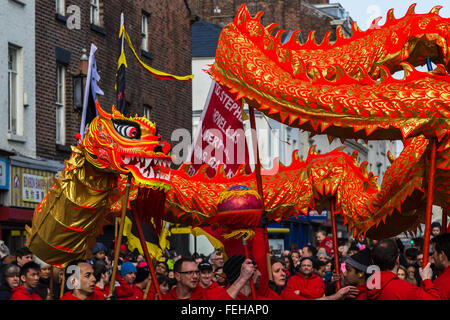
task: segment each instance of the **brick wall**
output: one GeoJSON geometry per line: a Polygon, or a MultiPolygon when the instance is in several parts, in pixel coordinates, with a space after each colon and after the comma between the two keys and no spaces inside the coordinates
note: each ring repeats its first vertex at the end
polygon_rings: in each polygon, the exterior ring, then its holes
{"type": "MultiPolygon", "coordinates": [[[[252,17],[259,11],[263,11],[264,15],[261,20],[262,24],[266,26],[272,23],[276,23],[280,26],[273,32],[276,33],[279,29],[290,30],[295,30],[300,29],[302,32],[302,40],[306,40],[310,31],[315,30],[317,42],[321,42],[326,32],[333,29],[330,24],[331,19],[318,11],[311,8],[300,0],[256,1],[234,0],[190,0],[188,1],[192,14],[200,16],[204,19],[212,23],[225,25],[231,22],[234,18],[242,4],[245,3],[252,17]],[[213,13],[216,6],[220,9],[220,13],[213,13]]],[[[311,0],[306,2],[317,4],[319,3],[324,4],[329,3],[329,0],[311,0]]]]}
{"type": "MultiPolygon", "coordinates": [[[[77,5],[81,10],[81,30],[70,30],[63,21],[55,16],[55,1],[36,0],[36,96],[37,156],[57,160],[67,159],[70,153],[59,150],[55,143],[55,133],[56,123],[55,116],[56,88],[55,84],[56,66],[55,45],[71,52],[70,62],[66,67],[66,89],[65,93],[66,113],[66,146],[76,145],[75,133],[79,132],[80,116],[73,112],[73,93],[72,74],[78,72],[82,48],[86,48],[88,56],[91,42],[99,48],[96,53],[97,67],[101,78],[99,85],[104,92],[105,96],[98,96],[99,103],[106,111],[111,112],[111,106],[116,102],[114,86],[118,55],[118,35],[120,23],[120,13],[124,12],[127,29],[136,50],[140,55],[141,33],[141,16],[143,11],[149,14],[149,52],[153,59],[141,56],[142,60],[152,67],[165,72],[178,75],[191,75],[191,36],[189,10],[184,0],[147,1],[141,0],[125,1],[127,0],[101,1],[102,23],[103,33],[91,29],[89,1],[81,0],[66,0],[66,8],[71,5],[77,5]]],[[[143,105],[152,106],[152,120],[156,122],[163,139],[170,141],[171,132],[179,127],[191,130],[192,125],[191,115],[192,97],[191,82],[166,80],[157,79],[140,66],[133,56],[131,50],[126,46],[127,66],[126,81],[130,115],[143,114],[143,105]]],[[[71,17],[69,12],[65,17],[71,17]]]]}

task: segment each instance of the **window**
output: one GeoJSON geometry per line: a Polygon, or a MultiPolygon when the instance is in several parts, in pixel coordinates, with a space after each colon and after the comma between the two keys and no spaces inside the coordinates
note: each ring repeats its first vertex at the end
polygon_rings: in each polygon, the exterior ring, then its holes
{"type": "Polygon", "coordinates": [[[63,65],[57,64],[56,77],[56,143],[63,145],[65,144],[65,68],[63,65]]]}
{"type": "Polygon", "coordinates": [[[142,22],[141,28],[141,32],[142,40],[141,49],[145,51],[148,51],[149,49],[149,43],[148,24],[148,14],[143,13],[142,15],[142,19],[141,24],[142,22]]]}
{"type": "Polygon", "coordinates": [[[65,0],[56,0],[56,13],[60,15],[65,16],[65,0]]]}
{"type": "Polygon", "coordinates": [[[91,0],[90,9],[90,22],[95,25],[100,26],[100,7],[99,0],[91,0]]]}
{"type": "Polygon", "coordinates": [[[143,113],[146,118],[150,120],[152,120],[152,107],[148,105],[144,104],[143,107],[144,112],[143,113]]]}
{"type": "Polygon", "coordinates": [[[8,131],[13,134],[17,134],[17,125],[18,103],[18,49],[15,47],[10,45],[8,49],[8,116],[9,120],[8,125],[8,131]]]}

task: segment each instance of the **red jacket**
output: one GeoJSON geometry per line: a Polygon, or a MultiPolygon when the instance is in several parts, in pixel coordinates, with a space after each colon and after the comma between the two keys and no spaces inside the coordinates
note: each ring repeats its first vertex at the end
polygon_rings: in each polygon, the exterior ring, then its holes
{"type": "Polygon", "coordinates": [[[373,277],[380,276],[380,289],[369,289],[367,293],[368,299],[373,300],[440,300],[439,292],[433,285],[432,280],[427,280],[423,281],[423,289],[413,284],[398,278],[396,274],[390,271],[382,271],[374,274],[373,277]]]}
{"type": "Polygon", "coordinates": [[[207,288],[204,288],[199,285],[197,287],[202,289],[206,292],[205,293],[207,300],[232,300],[232,299],[227,292],[225,288],[221,287],[217,282],[213,281],[212,281],[211,285],[207,288]]]}
{"type": "Polygon", "coordinates": [[[135,285],[131,285],[124,280],[120,275],[121,274],[116,274],[116,278],[119,283],[119,285],[115,287],[115,288],[117,295],[117,300],[142,300],[143,296],[143,292],[140,288],[135,285]]]}
{"type": "MultiPolygon", "coordinates": [[[[87,300],[105,300],[104,295],[98,291],[95,291],[95,288],[94,291],[87,300]]],[[[62,300],[82,300],[77,297],[74,296],[72,291],[68,291],[59,299],[62,300]]]]}
{"type": "Polygon", "coordinates": [[[332,255],[334,250],[333,249],[333,242],[332,238],[328,237],[327,237],[315,246],[318,248],[323,247],[325,248],[328,255],[330,256],[332,255]]]}
{"type": "Polygon", "coordinates": [[[436,289],[438,289],[442,300],[450,300],[450,266],[444,270],[444,271],[438,278],[434,280],[433,284],[436,289]]]}
{"type": "Polygon", "coordinates": [[[37,293],[33,291],[31,295],[27,289],[26,289],[21,285],[19,285],[19,286],[13,289],[12,290],[12,294],[9,300],[42,300],[42,299],[37,293]]]}
{"type": "MultiPolygon", "coordinates": [[[[198,285],[194,290],[191,295],[187,300],[208,300],[207,298],[206,291],[200,287],[198,285]]],[[[176,292],[176,287],[173,287],[168,293],[163,295],[162,299],[165,300],[180,300],[176,292]]]]}
{"type": "Polygon", "coordinates": [[[311,299],[315,299],[323,297],[324,293],[325,287],[323,279],[313,273],[309,278],[305,278],[302,274],[299,273],[289,278],[286,288],[285,288],[287,296],[293,298],[292,294],[296,295],[295,291],[300,290],[300,295],[304,298],[311,299]]]}
{"type": "Polygon", "coordinates": [[[365,284],[363,285],[358,285],[357,288],[359,290],[359,294],[358,295],[354,300],[367,300],[368,298],[368,289],[366,285],[365,284]]]}

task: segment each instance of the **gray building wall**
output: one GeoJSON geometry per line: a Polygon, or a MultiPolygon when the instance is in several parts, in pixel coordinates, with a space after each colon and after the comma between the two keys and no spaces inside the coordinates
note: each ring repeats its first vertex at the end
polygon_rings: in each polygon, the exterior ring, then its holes
{"type": "Polygon", "coordinates": [[[35,157],[36,153],[36,138],[35,115],[36,111],[35,96],[35,0],[4,0],[0,2],[0,120],[0,148],[1,150],[29,157],[35,157]],[[17,135],[12,135],[8,131],[8,47],[10,44],[18,47],[18,93],[17,97],[18,101],[18,112],[17,135]],[[24,107],[25,102],[28,106],[24,107]]]}

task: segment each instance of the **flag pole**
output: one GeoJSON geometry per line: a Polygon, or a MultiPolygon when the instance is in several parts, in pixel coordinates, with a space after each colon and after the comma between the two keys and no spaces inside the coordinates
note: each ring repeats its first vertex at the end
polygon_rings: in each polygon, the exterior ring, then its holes
{"type": "Polygon", "coordinates": [[[424,231],[423,257],[422,269],[428,264],[429,260],[429,248],[431,232],[432,209],[434,197],[434,186],[436,166],[436,157],[437,143],[436,138],[432,138],[431,140],[430,161],[430,165],[428,181],[427,199],[426,208],[425,233],[424,231]]]}
{"type": "Polygon", "coordinates": [[[335,200],[333,197],[330,201],[330,206],[331,218],[332,226],[333,244],[334,258],[335,272],[338,276],[338,280],[339,279],[336,283],[336,291],[341,290],[340,275],[339,252],[338,251],[337,228],[335,213],[335,200]]]}
{"type": "Polygon", "coordinates": [[[156,279],[156,275],[150,254],[149,253],[142,228],[140,219],[139,217],[133,209],[132,213],[135,224],[138,234],[141,246],[143,250],[145,258],[151,274],[153,284],[157,293],[158,299],[158,300],[162,300],[162,296],[158,283],[156,279]]]}
{"type": "MultiPolygon", "coordinates": [[[[265,206],[264,203],[264,195],[262,182],[261,171],[261,164],[259,155],[259,151],[257,138],[255,114],[254,107],[248,104],[249,108],[249,115],[251,127],[252,137],[252,142],[253,152],[255,160],[255,170],[257,186],[258,194],[260,195],[263,209],[263,211],[265,206]]],[[[263,227],[263,233],[265,246],[266,260],[268,276],[268,280],[273,280],[272,273],[272,269],[269,251],[269,245],[268,238],[267,227],[263,227]]]]}
{"type": "Polygon", "coordinates": [[[119,232],[116,240],[114,254],[114,258],[113,269],[110,282],[110,286],[109,295],[112,295],[115,287],[115,282],[118,265],[118,261],[123,232],[124,227],[125,223],[125,219],[128,203],[129,193],[131,184],[132,176],[130,173],[127,178],[127,182],[123,201],[122,206],[121,218],[119,232]]]}

